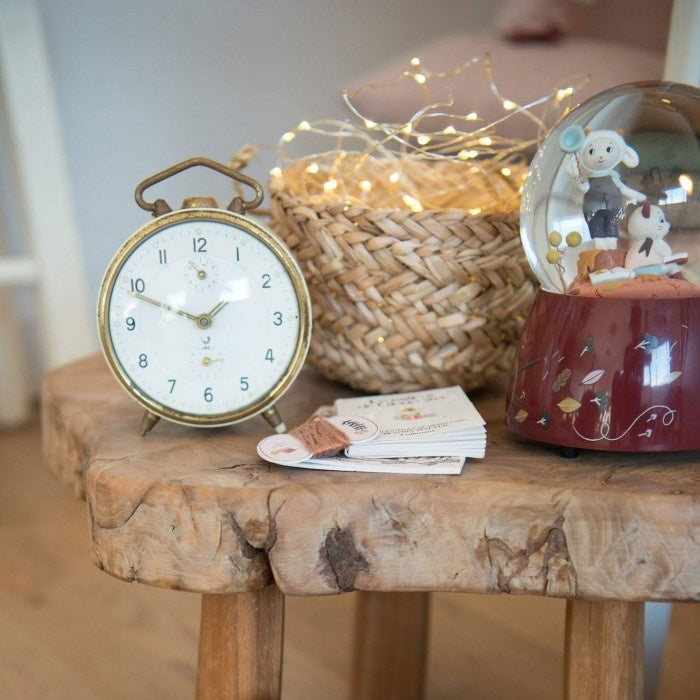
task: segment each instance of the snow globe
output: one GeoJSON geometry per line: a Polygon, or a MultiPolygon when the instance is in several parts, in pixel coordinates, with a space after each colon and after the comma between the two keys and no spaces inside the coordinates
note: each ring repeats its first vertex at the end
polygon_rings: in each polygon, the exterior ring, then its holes
{"type": "Polygon", "coordinates": [[[630,451],[692,450],[700,447],[700,130],[700,90],[689,85],[657,82],[622,85],[600,93],[571,111],[549,134],[534,158],[522,193],[521,236],[526,256],[541,285],[523,331],[509,388],[506,423],[512,431],[535,440],[560,446],[564,455],[574,456],[579,448],[630,451]]]}

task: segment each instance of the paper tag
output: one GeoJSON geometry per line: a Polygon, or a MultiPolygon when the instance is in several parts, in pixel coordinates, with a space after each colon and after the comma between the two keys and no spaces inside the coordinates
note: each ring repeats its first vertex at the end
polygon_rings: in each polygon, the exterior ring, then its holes
{"type": "Polygon", "coordinates": [[[257,446],[257,452],[259,456],[268,461],[279,464],[292,464],[301,462],[312,457],[312,453],[308,449],[299,439],[287,434],[280,434],[267,437],[260,441],[257,446]]]}
{"type": "MultiPolygon", "coordinates": [[[[280,434],[266,437],[257,444],[257,454],[267,461],[282,465],[299,463],[309,459],[313,456],[307,447],[297,438],[288,434],[280,434]]],[[[365,418],[354,416],[332,416],[324,419],[344,433],[351,444],[363,443],[373,439],[379,434],[379,428],[375,423],[365,418]]]]}
{"type": "Polygon", "coordinates": [[[327,421],[346,434],[352,445],[366,442],[375,438],[379,432],[379,428],[376,423],[364,417],[352,416],[340,416],[336,415],[325,418],[327,421]]]}

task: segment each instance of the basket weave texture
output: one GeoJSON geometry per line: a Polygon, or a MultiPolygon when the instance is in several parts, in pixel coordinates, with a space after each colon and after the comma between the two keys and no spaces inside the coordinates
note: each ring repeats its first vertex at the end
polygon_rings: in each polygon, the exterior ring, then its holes
{"type": "Polygon", "coordinates": [[[388,393],[459,384],[468,392],[510,370],[514,347],[537,286],[525,262],[520,244],[517,211],[473,216],[461,209],[415,211],[401,208],[377,210],[362,203],[324,202],[301,191],[292,175],[301,171],[295,167],[270,182],[272,226],[294,253],[303,270],[310,291],[314,326],[308,361],[327,377],[367,392],[388,393]]]}

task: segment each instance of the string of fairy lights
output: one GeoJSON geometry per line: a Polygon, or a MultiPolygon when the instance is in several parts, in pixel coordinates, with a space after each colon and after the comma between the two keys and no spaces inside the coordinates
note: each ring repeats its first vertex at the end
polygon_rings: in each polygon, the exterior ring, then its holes
{"type": "Polygon", "coordinates": [[[393,83],[364,85],[357,89],[343,91],[343,99],[353,118],[345,120],[328,119],[304,120],[281,136],[278,143],[278,164],[269,172],[273,179],[280,179],[300,196],[311,202],[342,202],[382,208],[407,207],[415,212],[431,209],[461,208],[473,215],[516,207],[526,172],[524,154],[542,139],[555,119],[567,113],[573,105],[573,96],[589,78],[581,75],[546,94],[522,105],[502,94],[495,81],[492,63],[488,54],[471,58],[451,71],[430,71],[417,56],[411,59],[407,68],[399,74],[393,83]],[[405,121],[397,123],[374,121],[357,107],[357,96],[366,91],[388,91],[404,80],[413,81],[422,91],[422,105],[405,121]],[[500,106],[502,114],[490,122],[474,111],[463,114],[456,113],[449,81],[466,71],[476,72],[475,80],[486,78],[488,89],[500,106]],[[534,126],[531,139],[503,136],[500,127],[517,115],[530,121],[534,126]],[[290,154],[291,144],[298,148],[304,137],[321,138],[327,150],[295,157],[290,154]]]}

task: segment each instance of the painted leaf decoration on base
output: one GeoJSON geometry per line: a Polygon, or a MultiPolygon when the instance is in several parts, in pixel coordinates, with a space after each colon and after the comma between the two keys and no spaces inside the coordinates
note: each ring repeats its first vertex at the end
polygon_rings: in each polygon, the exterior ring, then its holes
{"type": "Polygon", "coordinates": [[[570,413],[575,411],[582,405],[572,397],[567,397],[557,404],[560,409],[565,413],[570,413]]]}
{"type": "Polygon", "coordinates": [[[555,393],[564,387],[568,381],[571,375],[571,369],[566,368],[561,371],[554,381],[552,390],[554,394],[555,393]]]}
{"type": "Polygon", "coordinates": [[[581,380],[580,385],[591,385],[597,382],[605,373],[605,369],[597,369],[590,372],[581,380]]]}
{"type": "Polygon", "coordinates": [[[528,415],[528,412],[522,409],[520,410],[519,410],[515,416],[515,420],[520,423],[524,422],[528,415]]]}

